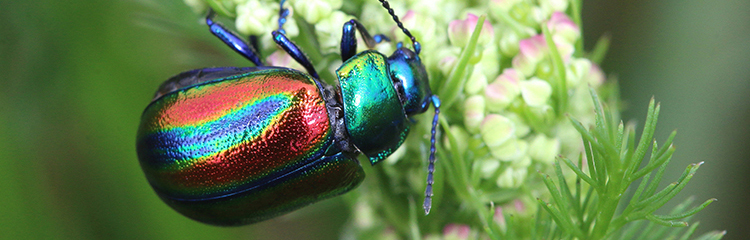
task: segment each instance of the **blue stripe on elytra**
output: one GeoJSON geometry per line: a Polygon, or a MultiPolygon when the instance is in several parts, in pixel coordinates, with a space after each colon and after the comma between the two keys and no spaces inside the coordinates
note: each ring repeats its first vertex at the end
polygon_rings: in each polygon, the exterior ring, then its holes
{"type": "Polygon", "coordinates": [[[280,94],[267,97],[245,106],[215,120],[197,125],[184,126],[149,134],[146,139],[146,144],[152,146],[151,159],[164,164],[208,156],[224,151],[245,141],[259,136],[271,123],[274,117],[290,107],[292,101],[286,96],[280,94]]]}

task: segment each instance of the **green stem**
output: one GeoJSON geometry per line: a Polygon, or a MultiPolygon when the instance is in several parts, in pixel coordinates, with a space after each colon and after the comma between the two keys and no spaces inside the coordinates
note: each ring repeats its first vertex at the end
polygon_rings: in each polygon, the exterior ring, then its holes
{"type": "Polygon", "coordinates": [[[553,66],[553,75],[556,81],[551,81],[555,90],[556,101],[557,105],[555,109],[556,117],[562,117],[563,113],[567,113],[568,97],[567,83],[566,77],[566,73],[562,58],[553,40],[550,32],[546,25],[543,25],[541,28],[550,53],[550,59],[553,66]]]}
{"type": "Polygon", "coordinates": [[[576,57],[580,57],[584,52],[584,47],[583,29],[581,15],[581,1],[579,0],[572,0],[571,2],[570,0],[571,6],[571,10],[574,23],[578,26],[580,32],[580,36],[576,42],[575,49],[576,47],[575,55],[576,57]]]}
{"type": "Polygon", "coordinates": [[[609,228],[609,226],[614,215],[619,201],[619,197],[609,196],[600,197],[601,201],[601,210],[596,219],[594,229],[590,238],[594,240],[601,239],[605,236],[609,228]]]}
{"type": "Polygon", "coordinates": [[[451,72],[450,75],[444,85],[439,90],[439,95],[441,98],[444,109],[449,109],[457,98],[459,93],[463,91],[463,85],[471,72],[474,64],[470,64],[469,61],[474,54],[477,44],[478,39],[486,17],[486,15],[481,15],[478,20],[469,41],[463,50],[457,64],[451,72]]]}

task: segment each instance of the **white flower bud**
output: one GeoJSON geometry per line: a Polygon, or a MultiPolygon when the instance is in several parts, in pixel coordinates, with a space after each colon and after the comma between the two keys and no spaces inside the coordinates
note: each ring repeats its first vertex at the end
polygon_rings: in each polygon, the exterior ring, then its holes
{"type": "Polygon", "coordinates": [[[535,77],[532,77],[530,80],[521,82],[520,84],[521,90],[521,94],[524,100],[528,106],[534,107],[538,107],[544,105],[548,101],[551,96],[552,88],[547,81],[542,80],[535,77]]]}
{"type": "Polygon", "coordinates": [[[501,115],[495,114],[491,114],[486,116],[481,124],[480,131],[483,140],[488,147],[493,147],[498,146],[502,144],[510,139],[514,136],[514,123],[507,118],[501,115]]]}
{"type": "Polygon", "coordinates": [[[556,156],[560,153],[560,143],[558,139],[554,138],[548,138],[543,134],[538,134],[531,142],[529,148],[529,155],[533,160],[545,163],[550,164],[554,161],[556,156]]]}
{"type": "Polygon", "coordinates": [[[464,123],[468,131],[474,133],[478,133],[480,125],[485,118],[485,112],[484,114],[485,106],[485,101],[483,97],[479,95],[475,95],[468,98],[464,103],[464,123]]]}

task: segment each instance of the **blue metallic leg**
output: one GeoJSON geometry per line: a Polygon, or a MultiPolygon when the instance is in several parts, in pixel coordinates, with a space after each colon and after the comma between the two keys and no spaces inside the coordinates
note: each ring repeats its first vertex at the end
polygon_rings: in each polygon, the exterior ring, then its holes
{"type": "Polygon", "coordinates": [[[301,49],[295,44],[285,36],[285,32],[282,25],[286,22],[286,18],[289,14],[289,10],[283,7],[285,0],[281,0],[280,3],[279,17],[278,24],[278,29],[272,32],[273,40],[296,61],[300,64],[306,69],[308,73],[316,79],[320,79],[317,73],[312,64],[301,49]]]}
{"type": "Polygon", "coordinates": [[[281,0],[280,3],[279,7],[280,7],[279,11],[278,26],[278,31],[284,34],[286,34],[285,30],[283,29],[283,25],[286,23],[289,12],[289,10],[283,7],[284,4],[286,0],[281,0]]]}
{"type": "Polygon", "coordinates": [[[341,52],[342,62],[347,60],[356,54],[357,42],[356,38],[355,33],[358,30],[366,45],[370,49],[374,48],[377,43],[381,43],[383,41],[389,41],[391,40],[382,34],[378,34],[371,36],[362,24],[353,19],[344,24],[340,48],[341,52]]]}
{"type": "Polygon", "coordinates": [[[297,46],[282,33],[277,30],[272,32],[273,40],[296,61],[302,65],[306,69],[308,73],[316,79],[320,79],[318,75],[312,64],[298,46],[297,46]]]}
{"type": "Polygon", "coordinates": [[[251,61],[257,66],[262,66],[264,65],[261,60],[259,54],[255,50],[255,49],[243,41],[241,37],[227,29],[223,25],[218,22],[213,21],[215,14],[212,9],[209,9],[209,12],[206,18],[206,22],[209,27],[210,31],[217,37],[223,41],[224,43],[247,59],[251,61]]]}

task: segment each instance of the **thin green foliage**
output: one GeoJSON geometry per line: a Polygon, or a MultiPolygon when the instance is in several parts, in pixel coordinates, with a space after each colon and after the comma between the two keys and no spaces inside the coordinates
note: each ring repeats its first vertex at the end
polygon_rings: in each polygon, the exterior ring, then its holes
{"type": "MultiPolygon", "coordinates": [[[[657,191],[667,166],[676,148],[672,144],[677,132],[673,132],[661,147],[653,138],[660,109],[660,105],[651,99],[646,120],[639,142],[635,140],[634,125],[625,126],[620,120],[614,118],[611,111],[601,103],[593,88],[591,94],[596,112],[594,128],[586,129],[580,121],[570,118],[573,125],[581,134],[585,151],[576,164],[568,158],[560,157],[554,167],[557,183],[549,175],[543,174],[543,180],[549,191],[551,198],[550,202],[539,200],[541,208],[545,210],[563,233],[564,238],[587,239],[689,239],[696,229],[696,224],[688,228],[676,228],[689,226],[688,222],[689,218],[705,208],[716,199],[710,199],[697,206],[690,208],[691,198],[676,207],[667,215],[658,215],[654,213],[676,196],[688,183],[703,162],[689,165],[676,181],[657,191]],[[575,175],[575,192],[572,191],[561,165],[565,165],[575,175]],[[635,189],[631,198],[624,197],[629,189],[635,189]],[[639,185],[633,185],[640,179],[639,185]],[[588,190],[587,194],[581,193],[588,190]]],[[[721,239],[723,232],[709,232],[698,239],[721,239]]]]}

